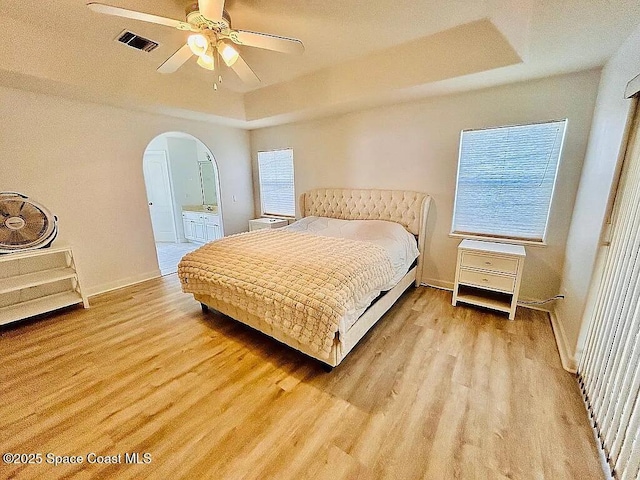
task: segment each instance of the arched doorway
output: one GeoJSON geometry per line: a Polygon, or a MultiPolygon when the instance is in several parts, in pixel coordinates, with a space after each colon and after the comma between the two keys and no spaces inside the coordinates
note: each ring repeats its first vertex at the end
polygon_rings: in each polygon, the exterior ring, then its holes
{"type": "Polygon", "coordinates": [[[178,262],[183,255],[207,242],[222,237],[224,233],[223,229],[218,168],[215,158],[207,146],[197,138],[183,132],[166,132],[156,137],[148,144],[143,156],[143,170],[150,214],[161,275],[176,273],[178,262]]]}

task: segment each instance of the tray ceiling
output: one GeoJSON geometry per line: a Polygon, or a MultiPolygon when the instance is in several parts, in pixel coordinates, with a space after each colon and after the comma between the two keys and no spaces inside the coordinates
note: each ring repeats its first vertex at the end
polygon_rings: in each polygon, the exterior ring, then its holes
{"type": "MultiPolygon", "coordinates": [[[[213,76],[190,61],[175,74],[161,75],[155,69],[185,42],[185,33],[166,27],[92,13],[82,0],[58,0],[51,2],[4,0],[0,3],[0,84],[126,107],[215,121],[251,128],[392,101],[408,95],[421,97],[600,67],[640,22],[640,4],[635,0],[550,1],[546,2],[494,0],[343,0],[339,2],[286,0],[227,0],[234,27],[298,38],[304,42],[307,51],[300,57],[244,47],[241,53],[263,82],[258,89],[248,90],[230,70],[223,72],[223,89],[213,92],[213,76]],[[125,28],[160,44],[152,53],[139,52],[113,41],[125,28]]],[[[187,2],[172,0],[101,0],[117,6],[183,20],[187,2]]]]}

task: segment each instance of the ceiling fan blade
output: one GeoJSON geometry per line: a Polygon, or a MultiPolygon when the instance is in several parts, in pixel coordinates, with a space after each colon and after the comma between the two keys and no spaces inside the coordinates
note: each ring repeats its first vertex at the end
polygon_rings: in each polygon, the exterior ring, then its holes
{"type": "Polygon", "coordinates": [[[104,14],[148,22],[167,26],[177,28],[182,30],[191,28],[187,23],[181,21],[145,13],[125,9],[95,2],[87,3],[87,7],[94,12],[104,14]]]}
{"type": "Polygon", "coordinates": [[[190,59],[193,54],[188,44],[185,44],[162,64],[157,70],[160,73],[172,73],[182,66],[186,61],[190,59]]]}
{"type": "Polygon", "coordinates": [[[304,45],[300,40],[268,34],[241,30],[230,32],[229,37],[236,44],[276,51],[285,53],[300,54],[304,53],[304,45]]]}
{"type": "Polygon", "coordinates": [[[260,80],[257,76],[240,55],[235,62],[230,67],[239,77],[247,86],[255,87],[261,84],[260,80]]]}
{"type": "Polygon", "coordinates": [[[198,5],[200,13],[209,20],[221,20],[223,17],[223,13],[225,2],[225,0],[198,0],[198,5]]]}

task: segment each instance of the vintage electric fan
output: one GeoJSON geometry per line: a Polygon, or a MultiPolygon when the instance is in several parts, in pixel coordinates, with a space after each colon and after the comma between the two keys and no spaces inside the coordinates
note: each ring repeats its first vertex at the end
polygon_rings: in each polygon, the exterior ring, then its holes
{"type": "Polygon", "coordinates": [[[13,192],[0,192],[0,253],[9,253],[48,247],[53,242],[57,235],[57,218],[53,215],[43,206],[24,195],[13,192]]]}

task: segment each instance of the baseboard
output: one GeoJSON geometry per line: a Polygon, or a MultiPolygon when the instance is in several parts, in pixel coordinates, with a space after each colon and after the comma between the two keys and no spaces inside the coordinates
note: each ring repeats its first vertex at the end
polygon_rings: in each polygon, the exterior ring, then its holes
{"type": "Polygon", "coordinates": [[[452,282],[431,278],[426,279],[422,280],[421,285],[423,285],[440,289],[451,291],[453,291],[454,283],[452,282]]]}
{"type": "Polygon", "coordinates": [[[548,302],[545,304],[541,303],[542,300],[525,297],[519,297],[518,304],[519,307],[523,307],[528,308],[535,310],[551,313],[553,306],[553,302],[548,302]],[[548,307],[545,305],[549,305],[548,307]]]}
{"type": "Polygon", "coordinates": [[[157,269],[150,272],[147,272],[143,274],[125,278],[120,280],[92,287],[86,290],[86,293],[88,297],[94,296],[118,289],[122,288],[153,279],[161,276],[160,270],[157,269]]]}
{"type": "Polygon", "coordinates": [[[569,353],[568,344],[562,323],[557,316],[556,309],[552,308],[549,312],[552,328],[554,335],[561,360],[562,365],[565,370],[573,374],[577,373],[577,363],[574,356],[569,353]]]}

